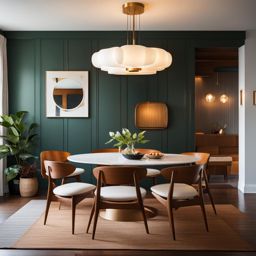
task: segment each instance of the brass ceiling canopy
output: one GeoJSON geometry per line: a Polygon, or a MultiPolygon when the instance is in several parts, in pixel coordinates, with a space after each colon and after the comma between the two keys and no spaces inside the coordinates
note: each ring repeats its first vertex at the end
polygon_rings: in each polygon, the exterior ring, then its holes
{"type": "Polygon", "coordinates": [[[137,2],[128,2],[124,4],[123,3],[122,10],[123,8],[123,13],[129,15],[139,15],[144,13],[144,4],[137,2]]]}

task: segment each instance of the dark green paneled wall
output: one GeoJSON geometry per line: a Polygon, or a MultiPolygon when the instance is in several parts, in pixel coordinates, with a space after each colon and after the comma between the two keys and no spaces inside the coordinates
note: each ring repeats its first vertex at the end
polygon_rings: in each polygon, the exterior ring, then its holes
{"type": "Polygon", "coordinates": [[[31,119],[40,124],[40,147],[38,151],[49,149],[67,150],[73,153],[89,152],[96,148],[106,147],[105,143],[108,138],[108,132],[119,130],[123,127],[127,127],[132,130],[136,129],[134,125],[134,109],[136,104],[143,101],[159,101],[167,103],[169,110],[169,128],[164,130],[147,132],[147,137],[151,140],[147,147],[156,148],[164,152],[178,152],[193,150],[194,143],[194,47],[212,47],[216,46],[233,47],[242,45],[245,37],[245,32],[141,32],[141,43],[149,46],[162,47],[173,54],[173,63],[171,67],[164,71],[152,76],[119,76],[109,75],[91,66],[91,54],[98,49],[124,44],[125,40],[125,33],[119,32],[5,32],[8,42],[9,94],[10,112],[25,110],[29,111],[31,119]],[[45,71],[58,71],[59,70],[89,70],[89,118],[62,119],[46,118],[45,111],[45,71]]]}

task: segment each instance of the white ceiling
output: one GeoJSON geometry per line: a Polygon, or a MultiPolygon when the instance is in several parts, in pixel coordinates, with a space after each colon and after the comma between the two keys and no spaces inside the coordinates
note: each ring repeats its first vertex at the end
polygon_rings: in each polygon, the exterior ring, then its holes
{"type": "MultiPolygon", "coordinates": [[[[125,1],[121,0],[0,0],[0,29],[5,30],[103,30],[126,30],[126,16],[122,14],[121,7],[125,1]]],[[[144,30],[249,30],[256,29],[256,0],[141,0],[146,6],[146,11],[141,17],[141,29],[144,30]]]]}

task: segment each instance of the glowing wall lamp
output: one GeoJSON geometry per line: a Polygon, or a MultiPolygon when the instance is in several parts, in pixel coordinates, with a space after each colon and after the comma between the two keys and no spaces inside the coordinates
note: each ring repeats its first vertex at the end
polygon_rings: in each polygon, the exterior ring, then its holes
{"type": "Polygon", "coordinates": [[[206,95],[205,98],[206,102],[211,103],[215,101],[215,96],[212,94],[210,93],[206,95]]]}
{"type": "Polygon", "coordinates": [[[168,109],[166,104],[157,102],[144,102],[136,105],[135,112],[135,124],[137,128],[144,129],[162,129],[167,128],[168,124],[168,109]]]}
{"type": "Polygon", "coordinates": [[[224,104],[228,102],[229,98],[226,94],[222,94],[220,97],[220,102],[224,104]]]}

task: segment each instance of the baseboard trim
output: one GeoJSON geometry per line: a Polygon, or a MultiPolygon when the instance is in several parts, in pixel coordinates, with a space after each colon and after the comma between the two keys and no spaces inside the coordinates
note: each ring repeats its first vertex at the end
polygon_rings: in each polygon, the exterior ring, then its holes
{"type": "Polygon", "coordinates": [[[256,193],[256,184],[240,184],[239,182],[238,187],[238,189],[243,193],[256,193]]]}

